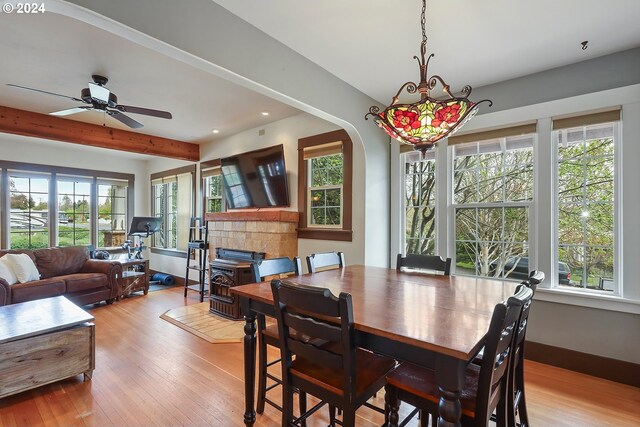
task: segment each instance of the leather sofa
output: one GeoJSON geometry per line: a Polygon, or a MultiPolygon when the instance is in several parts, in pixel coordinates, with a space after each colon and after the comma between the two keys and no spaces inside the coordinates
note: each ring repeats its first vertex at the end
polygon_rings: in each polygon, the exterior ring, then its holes
{"type": "Polygon", "coordinates": [[[122,274],[122,265],[117,262],[90,259],[89,249],[84,246],[47,248],[32,250],[0,250],[0,257],[10,253],[25,253],[33,260],[40,274],[40,280],[9,285],[5,279],[0,277],[0,306],[39,299],[63,295],[78,305],[85,305],[105,301],[110,304],[115,300],[118,294],[118,285],[117,278],[122,274]]]}

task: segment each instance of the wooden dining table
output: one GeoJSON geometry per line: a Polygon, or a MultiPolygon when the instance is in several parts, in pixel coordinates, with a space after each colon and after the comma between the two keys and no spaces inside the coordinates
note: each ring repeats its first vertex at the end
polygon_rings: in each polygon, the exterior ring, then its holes
{"type": "MultiPolygon", "coordinates": [[[[344,268],[293,277],[287,280],[302,284],[329,288],[335,295],[345,292],[352,295],[356,340],[359,347],[394,358],[399,361],[412,363],[434,370],[440,395],[438,427],[460,426],[461,410],[460,396],[464,383],[466,368],[483,346],[495,305],[513,295],[517,283],[476,277],[435,275],[353,264],[344,268]]],[[[245,321],[244,332],[245,407],[244,420],[246,426],[253,426],[256,416],[254,404],[256,349],[256,316],[260,314],[273,317],[275,313],[270,281],[232,287],[231,293],[239,297],[245,321]]]]}

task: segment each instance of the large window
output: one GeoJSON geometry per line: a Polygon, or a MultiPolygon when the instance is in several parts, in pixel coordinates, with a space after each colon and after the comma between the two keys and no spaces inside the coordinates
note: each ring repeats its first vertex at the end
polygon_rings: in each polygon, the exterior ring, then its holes
{"type": "Polygon", "coordinates": [[[404,154],[404,182],[405,186],[404,221],[404,244],[405,254],[434,254],[435,249],[436,223],[436,214],[435,155],[434,151],[427,152],[424,156],[419,152],[412,151],[404,154]]]}
{"type": "Polygon", "coordinates": [[[193,211],[195,182],[194,181],[195,167],[185,167],[152,175],[152,206],[153,210],[152,215],[162,217],[160,231],[154,235],[153,247],[158,248],[185,251],[187,247],[190,223],[193,211]]]}
{"type": "Polygon", "coordinates": [[[59,177],[57,184],[58,200],[58,246],[64,246],[87,245],[91,244],[91,182],[59,177]]]}
{"type": "Polygon", "coordinates": [[[614,291],[615,265],[615,155],[617,123],[606,123],[554,130],[553,141],[557,149],[557,207],[556,211],[557,231],[557,253],[559,284],[567,286],[614,291]]]}
{"type": "Polygon", "coordinates": [[[92,245],[101,248],[110,247],[120,247],[125,240],[125,230],[130,219],[128,215],[132,198],[134,175],[128,174],[13,162],[0,160],[0,193],[9,196],[0,198],[0,229],[2,233],[0,240],[0,247],[4,249],[30,249],[57,246],[92,245]]]}
{"type": "Polygon", "coordinates": [[[352,237],[351,199],[352,187],[352,144],[346,132],[341,130],[305,138],[299,140],[299,160],[298,200],[300,211],[300,220],[298,236],[302,238],[308,238],[351,241],[352,237]]]}
{"type": "Polygon", "coordinates": [[[121,246],[126,238],[127,225],[127,183],[119,181],[98,181],[98,247],[106,247],[121,246]]]}
{"type": "Polygon", "coordinates": [[[9,171],[10,219],[10,229],[9,244],[11,249],[31,249],[49,247],[49,177],[9,171]]]}
{"type": "Polygon", "coordinates": [[[528,265],[529,251],[529,209],[533,196],[533,135],[506,137],[455,145],[454,149],[453,186],[453,200],[455,211],[455,260],[457,273],[496,277],[512,277],[516,269],[525,261],[528,265]]]}

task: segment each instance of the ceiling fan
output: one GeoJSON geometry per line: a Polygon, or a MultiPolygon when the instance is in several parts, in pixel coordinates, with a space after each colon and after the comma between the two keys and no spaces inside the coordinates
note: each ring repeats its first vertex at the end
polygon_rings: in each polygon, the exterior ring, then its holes
{"type": "Polygon", "coordinates": [[[144,125],[122,113],[129,113],[146,115],[160,118],[171,119],[173,115],[169,112],[139,107],[118,104],[116,95],[106,88],[107,78],[99,75],[92,75],[93,82],[88,83],[89,87],[81,90],[81,97],[77,98],[37,89],[13,84],[6,84],[9,86],[38,92],[69,99],[75,101],[84,103],[89,105],[62,110],[50,113],[49,114],[57,116],[65,116],[87,111],[95,110],[104,112],[115,119],[132,128],[140,128],[144,125]]]}

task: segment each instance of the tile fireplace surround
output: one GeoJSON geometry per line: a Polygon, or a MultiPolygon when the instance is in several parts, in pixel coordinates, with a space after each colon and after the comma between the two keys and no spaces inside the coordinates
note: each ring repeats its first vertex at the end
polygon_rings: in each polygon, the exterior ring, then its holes
{"type": "Polygon", "coordinates": [[[239,211],[237,212],[207,213],[205,218],[209,223],[209,235],[210,253],[215,255],[215,248],[220,247],[260,252],[265,252],[267,258],[271,258],[287,256],[291,258],[298,255],[297,229],[299,213],[292,211],[239,211]]]}

